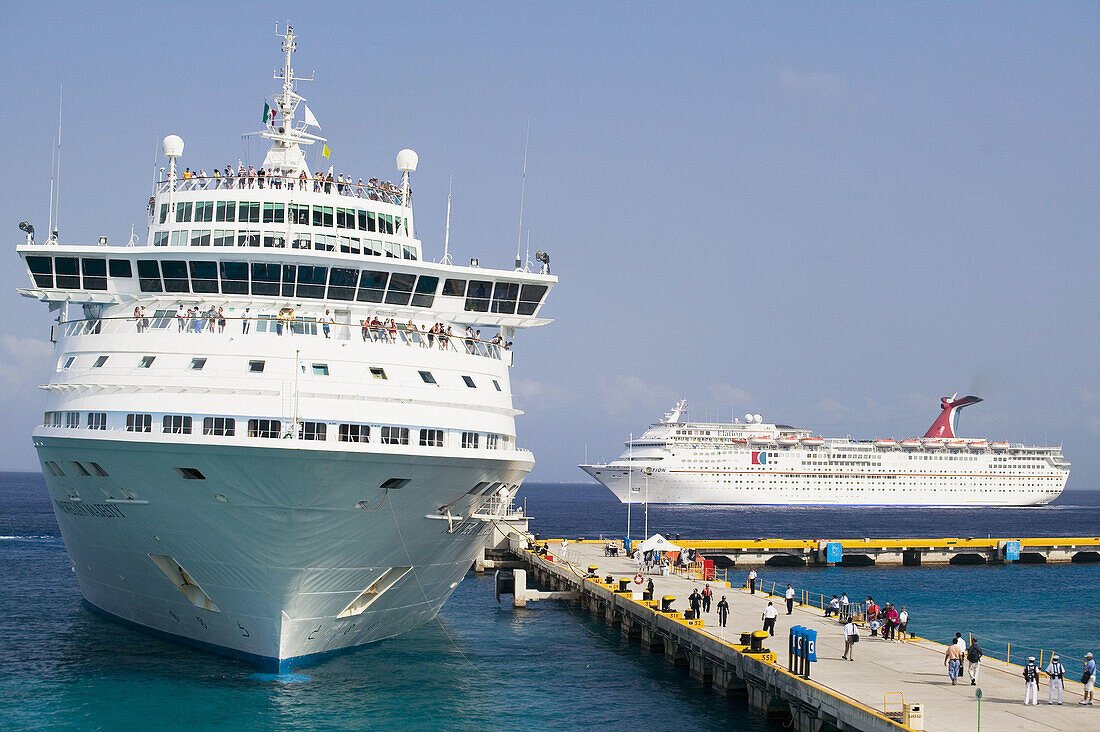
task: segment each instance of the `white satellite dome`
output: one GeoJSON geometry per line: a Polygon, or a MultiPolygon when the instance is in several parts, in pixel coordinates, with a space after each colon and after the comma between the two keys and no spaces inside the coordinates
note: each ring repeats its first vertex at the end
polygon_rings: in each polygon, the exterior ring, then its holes
{"type": "Polygon", "coordinates": [[[184,142],[180,136],[172,134],[165,137],[162,142],[162,150],[165,157],[173,158],[182,156],[184,148],[184,142]]]}
{"type": "Polygon", "coordinates": [[[415,172],[418,162],[418,156],[412,149],[402,149],[397,155],[396,161],[398,170],[404,172],[415,172]]]}
{"type": "Polygon", "coordinates": [[[758,424],[762,423],[762,415],[758,414],[754,414],[753,417],[753,421],[758,424]]]}
{"type": "Polygon", "coordinates": [[[751,413],[747,413],[744,415],[745,423],[750,424],[753,422],[753,416],[751,413]]]}

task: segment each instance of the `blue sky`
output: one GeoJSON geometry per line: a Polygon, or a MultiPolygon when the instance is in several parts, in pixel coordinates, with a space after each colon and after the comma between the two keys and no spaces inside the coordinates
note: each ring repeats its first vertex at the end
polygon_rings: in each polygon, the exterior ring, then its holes
{"type": "MultiPolygon", "coordinates": [[[[454,175],[451,251],[459,262],[476,255],[484,266],[509,267],[515,252],[525,126],[531,121],[524,238],[550,252],[559,283],[545,311],[556,323],[519,334],[513,376],[520,443],[536,451],[536,480],[581,481],[581,459],[615,456],[629,432],[639,432],[682,396],[698,418],[758,412],[768,419],[862,438],[920,435],[938,414],[938,396],[958,391],[986,398],[960,417],[966,435],[1063,445],[1073,465],[1070,488],[1100,488],[1100,426],[1098,70],[1100,66],[1100,5],[1093,3],[681,3],[241,4],[5,3],[0,41],[6,114],[0,116],[0,215],[12,247],[22,239],[15,225],[25,217],[45,232],[59,84],[66,96],[60,227],[65,242],[126,241],[132,221],[141,229],[157,143],[170,132],[186,140],[185,164],[209,170],[250,154],[239,135],[255,129],[280,56],[273,21],[289,18],[300,38],[295,68],[318,79],[300,87],[329,138],[337,171],[395,179],[394,154],[409,146],[421,156],[414,179],[418,231],[429,258],[441,255],[448,177],[454,175]]],[[[36,468],[29,433],[41,415],[49,320],[44,307],[13,292],[26,281],[13,252],[0,272],[0,409],[1,469],[36,468]]]]}

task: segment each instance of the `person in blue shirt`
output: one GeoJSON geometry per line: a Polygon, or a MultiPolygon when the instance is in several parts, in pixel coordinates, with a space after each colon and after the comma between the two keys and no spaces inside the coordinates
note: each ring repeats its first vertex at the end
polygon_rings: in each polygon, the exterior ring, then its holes
{"type": "Polygon", "coordinates": [[[1084,670],[1082,681],[1084,685],[1084,698],[1078,704],[1083,704],[1092,705],[1096,678],[1096,664],[1092,653],[1090,652],[1085,655],[1084,670]]]}

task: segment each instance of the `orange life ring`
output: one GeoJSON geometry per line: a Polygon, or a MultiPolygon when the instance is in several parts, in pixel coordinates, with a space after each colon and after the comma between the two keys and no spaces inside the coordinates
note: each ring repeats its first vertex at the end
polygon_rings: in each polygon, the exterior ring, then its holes
{"type": "Polygon", "coordinates": [[[644,577],[641,573],[637,573],[634,577],[634,583],[639,585],[643,584],[644,580],[644,577]]]}

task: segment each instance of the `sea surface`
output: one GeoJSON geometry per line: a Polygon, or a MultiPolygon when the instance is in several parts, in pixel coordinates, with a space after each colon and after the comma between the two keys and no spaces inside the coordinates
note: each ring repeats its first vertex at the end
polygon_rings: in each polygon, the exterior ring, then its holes
{"type": "MultiPolygon", "coordinates": [[[[438,621],[401,636],[280,676],[264,675],[248,664],[160,640],[101,617],[84,607],[39,474],[0,473],[0,640],[5,672],[0,678],[0,729],[300,729],[570,729],[601,724],[612,728],[764,730],[771,728],[740,701],[713,696],[655,657],[621,643],[618,632],[560,602],[544,601],[520,611],[495,603],[492,575],[469,574],[443,609],[438,621]]],[[[883,569],[867,568],[766,569],[760,580],[830,594],[846,591],[852,598],[870,595],[908,607],[916,633],[945,642],[957,632],[973,632],[995,656],[1012,642],[1012,654],[1054,649],[1073,659],[1100,647],[1100,565],[1072,565],[883,569]]],[[[1053,506],[1031,509],[866,509],[654,507],[648,511],[649,532],[689,538],[799,538],[1100,535],[1100,492],[1067,492],[1053,506]]],[[[531,484],[520,493],[542,537],[625,536],[627,510],[599,486],[531,484]]],[[[644,510],[631,508],[632,539],[644,533],[644,510]]]]}

